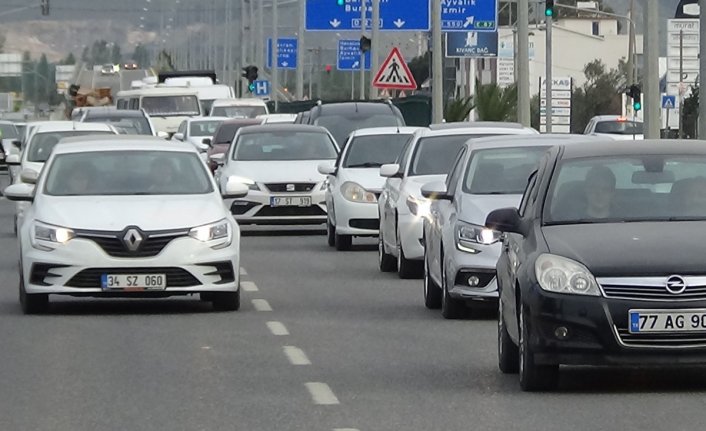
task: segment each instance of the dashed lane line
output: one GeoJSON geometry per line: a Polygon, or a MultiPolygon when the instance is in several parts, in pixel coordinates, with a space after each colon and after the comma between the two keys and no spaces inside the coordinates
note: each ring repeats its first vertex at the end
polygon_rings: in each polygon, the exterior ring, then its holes
{"type": "Polygon", "coordinates": [[[293,365],[311,365],[311,363],[307,356],[303,350],[297,347],[293,346],[283,346],[283,350],[289,361],[293,365]]]}
{"type": "Polygon", "coordinates": [[[304,384],[309,391],[314,404],[321,405],[336,405],[341,404],[331,389],[326,383],[316,382],[309,382],[304,384]]]}
{"type": "Polygon", "coordinates": [[[272,307],[270,305],[266,300],[262,299],[253,299],[252,302],[254,308],[258,311],[264,312],[268,312],[272,311],[272,307]]]}
{"type": "Polygon", "coordinates": [[[268,328],[271,332],[273,335],[280,336],[285,336],[290,335],[288,330],[285,326],[285,325],[280,322],[276,321],[269,321],[266,323],[268,328]]]}
{"type": "Polygon", "coordinates": [[[241,287],[243,291],[250,292],[255,292],[259,291],[258,287],[257,286],[254,282],[244,281],[242,282],[241,283],[241,287]]]}
{"type": "Polygon", "coordinates": [[[247,270],[246,272],[245,268],[241,267],[240,270],[240,274],[243,275],[248,275],[247,270]]]}

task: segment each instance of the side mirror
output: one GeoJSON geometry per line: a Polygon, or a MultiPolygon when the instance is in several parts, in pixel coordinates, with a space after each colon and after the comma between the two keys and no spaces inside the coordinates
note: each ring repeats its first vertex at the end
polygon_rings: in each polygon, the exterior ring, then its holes
{"type": "Polygon", "coordinates": [[[428,183],[422,186],[421,191],[422,196],[428,199],[437,200],[451,200],[454,198],[448,193],[446,185],[444,182],[431,182],[433,183],[428,183]]]}
{"type": "Polygon", "coordinates": [[[164,139],[169,139],[170,135],[169,133],[162,131],[158,131],[157,133],[157,137],[164,139]]]}
{"type": "Polygon", "coordinates": [[[7,155],[5,162],[8,166],[19,166],[21,163],[20,156],[17,154],[9,154],[11,155],[7,155]]]}
{"type": "Polygon", "coordinates": [[[241,182],[234,178],[229,178],[226,184],[225,189],[222,194],[224,199],[234,199],[243,198],[248,195],[249,190],[249,186],[241,182]]]}
{"type": "Polygon", "coordinates": [[[225,154],[221,153],[217,154],[213,154],[209,156],[209,160],[220,166],[224,165],[225,161],[225,154]]]}
{"type": "Polygon", "coordinates": [[[390,178],[401,178],[402,174],[400,171],[400,166],[397,164],[385,164],[380,167],[380,176],[390,178]]]}
{"type": "Polygon", "coordinates": [[[12,140],[11,143],[14,146],[18,149],[21,149],[21,141],[19,140],[12,140]]]}
{"type": "Polygon", "coordinates": [[[32,169],[23,169],[20,173],[20,179],[22,183],[35,185],[37,181],[39,176],[38,172],[32,169]]]}
{"type": "Polygon", "coordinates": [[[487,216],[485,224],[487,228],[502,232],[517,233],[523,235],[525,234],[522,224],[518,209],[513,207],[514,208],[505,208],[494,210],[487,216]]]}
{"type": "Polygon", "coordinates": [[[19,201],[32,202],[34,199],[34,193],[35,189],[34,185],[22,183],[18,183],[9,186],[5,188],[3,193],[6,198],[11,201],[19,201]]]}
{"type": "Polygon", "coordinates": [[[173,135],[173,139],[181,141],[185,140],[184,139],[184,134],[182,133],[176,133],[173,135]]]}
{"type": "Polygon", "coordinates": [[[209,147],[213,146],[212,145],[212,139],[210,138],[204,138],[202,141],[203,144],[208,146],[209,147]]]}
{"type": "Polygon", "coordinates": [[[325,175],[335,175],[337,170],[335,166],[327,163],[323,163],[319,165],[318,165],[317,169],[320,174],[325,175]]]}

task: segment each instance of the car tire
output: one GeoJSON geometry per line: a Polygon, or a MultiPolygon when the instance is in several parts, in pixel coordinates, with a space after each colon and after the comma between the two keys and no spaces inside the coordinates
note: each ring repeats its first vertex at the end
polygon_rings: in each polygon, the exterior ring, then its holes
{"type": "Polygon", "coordinates": [[[519,347],[511,340],[504,321],[502,300],[499,298],[498,313],[498,365],[501,372],[505,374],[517,374],[519,371],[519,347]]]}
{"type": "Polygon", "coordinates": [[[519,362],[518,360],[520,386],[523,391],[538,391],[554,389],[558,385],[559,371],[559,365],[537,365],[534,361],[534,353],[531,348],[529,340],[532,336],[530,328],[526,318],[526,314],[522,300],[520,300],[519,323],[519,362]]]}
{"type": "Polygon", "coordinates": [[[404,279],[417,279],[423,277],[423,262],[419,262],[414,260],[410,260],[406,258],[401,244],[399,231],[397,237],[397,266],[399,278],[404,279]]]}
{"type": "Polygon", "coordinates": [[[441,298],[442,294],[440,286],[435,282],[433,280],[430,275],[428,258],[425,252],[424,267],[424,278],[423,282],[424,288],[424,302],[427,309],[439,309],[441,306],[441,298]]]}
{"type": "Polygon", "coordinates": [[[467,309],[464,301],[454,298],[449,295],[445,259],[442,252],[441,261],[441,280],[442,284],[441,289],[442,296],[441,301],[441,310],[443,318],[451,320],[464,318],[467,312],[467,309]]]}
{"type": "Polygon", "coordinates": [[[336,250],[341,251],[347,251],[351,250],[352,246],[352,235],[343,235],[335,234],[335,246],[336,250]]]}
{"type": "Polygon", "coordinates": [[[211,294],[211,299],[213,307],[216,311],[235,311],[239,310],[240,306],[240,289],[236,292],[215,292],[211,294]]]}
{"type": "Polygon", "coordinates": [[[392,272],[397,269],[396,265],[396,261],[394,256],[386,252],[383,237],[382,231],[381,229],[378,238],[378,258],[379,268],[381,272],[392,272]]]}
{"type": "Polygon", "coordinates": [[[327,218],[326,226],[327,228],[327,242],[328,246],[333,247],[336,245],[335,240],[335,226],[331,223],[330,219],[327,218]]]}
{"type": "MultiPolygon", "coordinates": [[[[28,294],[25,289],[25,285],[23,275],[20,273],[19,290],[19,298],[22,311],[25,315],[34,314],[40,314],[48,311],[49,303],[48,294],[28,294]]],[[[22,267],[20,264],[20,271],[22,271],[22,267]]]]}

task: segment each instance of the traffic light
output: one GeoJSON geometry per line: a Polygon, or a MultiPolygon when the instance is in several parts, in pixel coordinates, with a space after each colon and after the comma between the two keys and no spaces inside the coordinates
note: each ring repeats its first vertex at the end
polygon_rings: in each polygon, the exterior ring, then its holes
{"type": "Polygon", "coordinates": [[[340,6],[344,6],[345,2],[345,0],[336,0],[337,5],[340,6]]]}
{"type": "Polygon", "coordinates": [[[248,88],[250,92],[255,92],[255,86],[254,81],[258,80],[258,71],[259,71],[258,67],[252,65],[248,65],[250,66],[243,67],[242,77],[248,80],[248,88]]]}
{"type": "Polygon", "coordinates": [[[628,97],[632,98],[633,106],[634,111],[640,111],[642,107],[641,102],[641,89],[639,85],[633,84],[627,89],[626,94],[628,97]]]}
{"type": "Polygon", "coordinates": [[[51,0],[41,0],[41,12],[43,16],[48,16],[50,13],[50,6],[49,1],[51,0]]]}
{"type": "Polygon", "coordinates": [[[555,4],[554,0],[545,0],[545,16],[550,17],[554,17],[555,15],[555,4]]]}
{"type": "Polygon", "coordinates": [[[362,36],[360,39],[360,50],[363,52],[367,52],[371,50],[371,39],[366,37],[367,36],[362,36]]]}
{"type": "Polygon", "coordinates": [[[332,70],[332,65],[328,64],[325,66],[325,70],[327,74],[330,74],[332,70]]]}

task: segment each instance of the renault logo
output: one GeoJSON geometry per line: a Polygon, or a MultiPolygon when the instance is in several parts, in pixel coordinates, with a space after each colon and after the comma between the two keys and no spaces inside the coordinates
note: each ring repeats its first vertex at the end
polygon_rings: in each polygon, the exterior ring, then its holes
{"type": "Polygon", "coordinates": [[[677,275],[673,275],[668,278],[666,282],[666,290],[670,293],[676,295],[683,293],[687,287],[687,283],[682,277],[677,275]]]}
{"type": "Polygon", "coordinates": [[[138,250],[144,239],[140,231],[134,228],[128,229],[123,237],[123,242],[129,251],[134,252],[138,250]]]}

